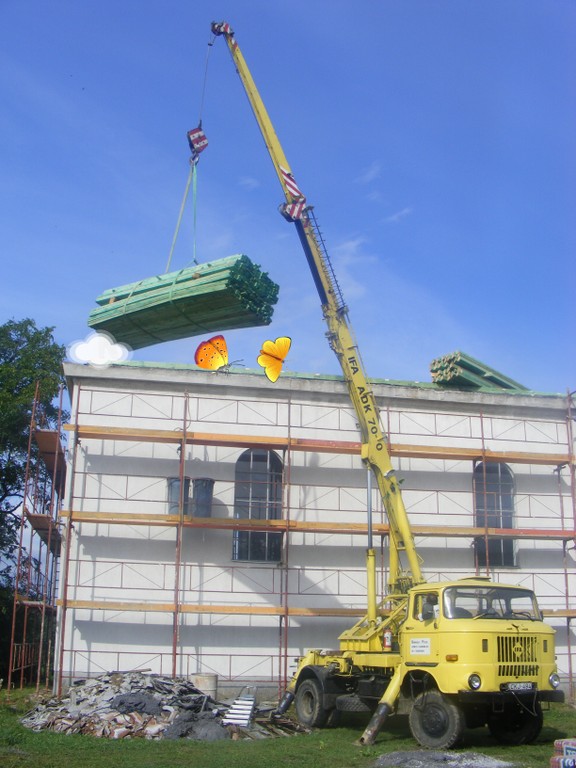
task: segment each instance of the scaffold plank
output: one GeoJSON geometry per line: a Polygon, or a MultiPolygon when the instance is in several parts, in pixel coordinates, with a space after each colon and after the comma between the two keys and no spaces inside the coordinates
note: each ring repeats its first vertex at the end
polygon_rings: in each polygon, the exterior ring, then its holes
{"type": "Polygon", "coordinates": [[[36,428],[33,433],[40,452],[41,457],[51,478],[55,481],[55,488],[60,497],[64,490],[66,474],[65,453],[60,438],[60,433],[56,430],[52,430],[36,428]]]}
{"type": "Polygon", "coordinates": [[[61,536],[56,523],[49,514],[32,513],[26,509],[26,518],[30,524],[33,530],[37,532],[41,539],[55,556],[59,555],[61,544],[61,536]]]}
{"type": "MultiPolygon", "coordinates": [[[[67,600],[65,604],[67,609],[108,610],[127,612],[150,612],[173,613],[177,611],[184,614],[241,615],[267,616],[314,617],[358,617],[365,614],[365,608],[324,608],[288,607],[269,605],[207,604],[190,604],[156,603],[149,601],[109,601],[87,600],[67,600]]],[[[546,616],[562,618],[576,618],[576,609],[543,609],[542,613],[546,616]]],[[[60,599],[56,601],[58,606],[64,605],[64,601],[60,599]]]]}
{"type": "MultiPolygon", "coordinates": [[[[109,601],[87,600],[67,600],[65,604],[67,609],[108,610],[115,611],[137,612],[142,611],[149,612],[172,613],[176,612],[190,614],[239,615],[270,616],[317,617],[349,617],[362,616],[365,612],[365,608],[317,608],[295,607],[286,608],[282,606],[269,605],[209,604],[188,604],[156,603],[149,601],[109,601]]],[[[64,606],[64,600],[58,599],[57,606],[64,606]]]]}
{"type": "MultiPolygon", "coordinates": [[[[228,447],[258,447],[282,450],[309,451],[347,455],[360,455],[361,443],[356,441],[325,441],[314,439],[217,433],[185,432],[181,430],[165,430],[89,425],[77,425],[67,424],[64,428],[71,431],[76,430],[78,439],[118,440],[140,442],[180,443],[228,447]]],[[[576,458],[567,453],[546,453],[527,451],[500,451],[482,447],[440,446],[391,443],[389,449],[391,456],[396,457],[442,460],[485,461],[555,466],[575,464],[576,458]]]]}
{"type": "MultiPolygon", "coordinates": [[[[59,513],[64,518],[72,517],[73,522],[122,524],[129,525],[149,525],[173,527],[180,525],[184,527],[221,530],[282,531],[295,533],[350,534],[367,535],[368,526],[366,522],[305,521],[289,519],[270,519],[212,518],[171,515],[132,513],[87,512],[64,510],[59,513]]],[[[412,524],[411,528],[415,537],[444,537],[467,538],[487,537],[542,540],[576,540],[576,529],[508,528],[412,524]]],[[[377,535],[386,536],[389,532],[389,525],[385,523],[372,523],[372,530],[377,535]]]]}

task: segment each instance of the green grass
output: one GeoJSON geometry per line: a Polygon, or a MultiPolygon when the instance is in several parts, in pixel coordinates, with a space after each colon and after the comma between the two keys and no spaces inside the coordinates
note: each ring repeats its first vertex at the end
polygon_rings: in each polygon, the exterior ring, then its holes
{"type": "MultiPolygon", "coordinates": [[[[367,723],[367,718],[351,717],[344,727],[317,731],[309,735],[273,738],[259,741],[229,741],[209,743],[185,740],[171,741],[148,741],[141,739],[118,741],[75,735],[69,736],[47,732],[36,733],[25,728],[19,722],[21,716],[34,705],[34,697],[27,691],[13,691],[8,699],[5,691],[0,693],[0,765],[4,768],[144,768],[268,768],[274,766],[328,768],[368,768],[382,753],[412,750],[418,748],[409,733],[405,717],[391,718],[373,747],[358,747],[354,743],[367,723]]],[[[535,744],[521,747],[502,747],[493,740],[484,728],[467,732],[464,751],[472,751],[511,762],[521,768],[540,768],[549,764],[555,738],[576,737],[576,710],[568,706],[554,706],[545,716],[545,726],[535,744]]]]}

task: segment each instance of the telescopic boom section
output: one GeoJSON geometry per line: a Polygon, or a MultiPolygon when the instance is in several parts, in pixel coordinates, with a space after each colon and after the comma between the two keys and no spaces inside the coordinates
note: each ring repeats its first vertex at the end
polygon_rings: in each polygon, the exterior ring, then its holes
{"type": "Polygon", "coordinates": [[[391,594],[402,594],[412,585],[423,581],[411,530],[399,487],[390,458],[386,440],[381,429],[379,411],[361,359],[348,318],[348,312],[310,206],[297,184],[283,150],[230,25],[225,22],[213,22],[212,33],[224,37],[249,100],[285,196],[285,202],[279,208],[285,218],[295,224],[302,245],[319,295],[325,320],[329,329],[328,335],[329,342],[339,361],[360,426],[362,442],[361,460],[374,472],[390,525],[390,577],[389,590],[391,594]],[[400,561],[402,552],[407,562],[404,566],[400,561]]]}

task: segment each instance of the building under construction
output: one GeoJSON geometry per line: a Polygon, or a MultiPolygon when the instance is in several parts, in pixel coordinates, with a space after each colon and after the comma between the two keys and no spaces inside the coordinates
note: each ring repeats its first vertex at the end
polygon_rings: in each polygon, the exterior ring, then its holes
{"type": "MultiPolygon", "coordinates": [[[[59,512],[60,555],[55,680],[57,690],[67,682],[113,670],[149,669],[162,674],[212,676],[222,690],[252,684],[283,689],[294,659],[309,647],[333,647],[339,634],[365,612],[366,601],[365,558],[368,506],[380,550],[379,571],[382,589],[387,577],[387,522],[379,494],[368,490],[367,473],[359,457],[358,424],[341,377],[284,374],[273,387],[260,372],[209,373],[190,366],[132,362],[101,369],[66,362],[65,368],[72,408],[69,424],[66,491],[59,512]]],[[[557,630],[558,665],[567,695],[574,696],[572,619],[576,616],[575,541],[576,537],[573,414],[570,398],[499,387],[495,382],[475,391],[461,382],[420,384],[375,381],[374,389],[427,581],[478,575],[534,588],[549,623],[557,630]]]]}

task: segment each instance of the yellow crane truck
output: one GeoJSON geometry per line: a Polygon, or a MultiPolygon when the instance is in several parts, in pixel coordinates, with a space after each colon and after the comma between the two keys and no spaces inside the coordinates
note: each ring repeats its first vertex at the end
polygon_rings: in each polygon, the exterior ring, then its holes
{"type": "Polygon", "coordinates": [[[532,742],[539,734],[543,723],[542,702],[563,702],[555,660],[554,630],[544,622],[534,592],[524,587],[503,584],[478,576],[452,581],[426,584],[381,423],[378,406],[359,354],[344,301],[311,206],[299,188],[229,23],[213,22],[212,33],[225,39],[260,129],[285,196],[279,212],[295,226],[320,298],[329,343],[339,361],[361,429],[361,458],[378,485],[389,524],[389,582],[384,600],[378,601],[376,585],[376,555],[372,543],[371,524],[368,518],[367,579],[367,610],[362,619],[339,636],[339,648],[310,650],[297,661],[297,668],[274,714],[281,715],[293,704],[301,724],[317,728],[333,723],[341,711],[371,711],[373,715],[359,740],[364,746],[373,744],[387,717],[392,713],[407,714],[413,736],[421,746],[446,750],[460,741],[463,729],[486,726],[501,743],[515,745],[532,742]]]}

